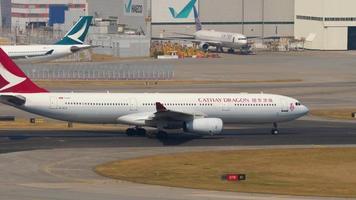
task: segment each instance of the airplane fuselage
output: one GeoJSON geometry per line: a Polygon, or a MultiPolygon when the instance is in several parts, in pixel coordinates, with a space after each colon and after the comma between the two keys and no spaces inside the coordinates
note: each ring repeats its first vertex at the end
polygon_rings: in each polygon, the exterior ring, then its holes
{"type": "Polygon", "coordinates": [[[8,55],[10,58],[14,59],[17,63],[30,62],[44,62],[64,57],[69,55],[81,49],[89,48],[91,46],[89,45],[17,45],[9,46],[11,45],[7,45],[5,46],[0,46],[8,55]]]}
{"type": "Polygon", "coordinates": [[[282,122],[294,120],[306,114],[309,110],[296,100],[285,96],[266,94],[172,94],[124,93],[120,94],[102,93],[49,93],[25,94],[7,93],[7,95],[19,96],[27,100],[23,106],[14,106],[19,109],[47,117],[59,120],[73,122],[101,124],[123,124],[145,126],[152,126],[144,123],[157,113],[155,103],[160,102],[168,109],[184,113],[189,113],[198,117],[215,118],[219,118],[225,123],[235,123],[252,124],[282,122]]]}
{"type": "Polygon", "coordinates": [[[195,39],[198,40],[202,41],[203,44],[205,40],[206,41],[212,41],[220,45],[214,45],[217,46],[224,47],[234,49],[240,49],[246,46],[247,44],[247,37],[241,34],[228,32],[222,32],[211,30],[200,30],[195,33],[195,39]]]}

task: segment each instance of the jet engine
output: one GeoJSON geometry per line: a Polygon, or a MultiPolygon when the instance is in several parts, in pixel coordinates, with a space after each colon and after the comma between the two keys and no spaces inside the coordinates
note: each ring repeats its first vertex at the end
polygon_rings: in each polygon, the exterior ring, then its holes
{"type": "Polygon", "coordinates": [[[71,52],[74,53],[75,53],[81,50],[79,47],[75,46],[71,46],[70,49],[71,52]]]}
{"type": "Polygon", "coordinates": [[[199,46],[200,49],[206,51],[208,51],[209,47],[209,44],[207,43],[200,43],[199,46]]]}
{"type": "Polygon", "coordinates": [[[211,134],[209,135],[220,134],[223,130],[223,122],[221,119],[217,118],[203,118],[199,119],[195,119],[191,121],[187,122],[184,123],[184,127],[183,128],[185,132],[201,134],[211,134]]]}

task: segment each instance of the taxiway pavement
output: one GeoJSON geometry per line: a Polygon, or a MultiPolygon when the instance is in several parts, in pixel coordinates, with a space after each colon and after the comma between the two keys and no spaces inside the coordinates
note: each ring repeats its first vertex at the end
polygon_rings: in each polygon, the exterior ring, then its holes
{"type": "MultiPolygon", "coordinates": [[[[224,200],[228,199],[237,200],[268,200],[272,199],[285,200],[329,200],[338,198],[305,197],[287,196],[263,194],[256,194],[236,193],[188,189],[138,184],[109,179],[98,175],[93,171],[94,166],[103,163],[114,160],[126,159],[144,156],[192,151],[221,150],[253,149],[260,148],[272,148],[267,146],[255,147],[234,147],[228,146],[226,147],[167,147],[145,148],[85,148],[63,149],[41,150],[20,152],[5,154],[0,154],[0,198],[8,200],[23,200],[44,199],[67,200],[79,199],[94,200],[100,199],[111,200],[123,199],[126,200],[155,200],[159,199],[172,200],[181,200],[185,199],[200,200],[212,199],[217,200],[224,200]]],[[[303,148],[308,146],[299,146],[293,148],[303,148]]]]}

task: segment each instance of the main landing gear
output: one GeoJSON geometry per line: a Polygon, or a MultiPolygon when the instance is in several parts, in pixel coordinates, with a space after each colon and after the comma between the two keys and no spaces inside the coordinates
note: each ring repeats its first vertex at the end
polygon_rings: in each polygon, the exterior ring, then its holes
{"type": "Polygon", "coordinates": [[[160,130],[159,130],[156,135],[156,138],[161,139],[169,138],[168,137],[168,133],[164,131],[160,130]]]}
{"type": "Polygon", "coordinates": [[[168,137],[168,133],[164,131],[160,130],[157,130],[159,131],[155,133],[151,133],[144,129],[139,127],[136,127],[132,128],[128,128],[126,131],[127,136],[131,137],[136,136],[145,136],[149,138],[153,138],[164,139],[168,137]]]}
{"type": "Polygon", "coordinates": [[[277,123],[273,123],[273,129],[271,130],[271,134],[274,135],[278,135],[279,134],[278,125],[277,123]]]}
{"type": "Polygon", "coordinates": [[[219,53],[224,53],[224,51],[223,47],[217,46],[216,47],[216,52],[218,53],[221,52],[219,53]]]}
{"type": "Polygon", "coordinates": [[[228,50],[228,53],[233,54],[235,53],[235,49],[231,48],[228,50]]]}
{"type": "Polygon", "coordinates": [[[145,136],[147,131],[145,129],[137,127],[133,128],[129,128],[126,130],[126,134],[129,136],[145,136]]]}

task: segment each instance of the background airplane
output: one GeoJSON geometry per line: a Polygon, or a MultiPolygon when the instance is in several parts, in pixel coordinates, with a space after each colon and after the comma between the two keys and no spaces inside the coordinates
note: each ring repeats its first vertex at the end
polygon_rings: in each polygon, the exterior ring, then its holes
{"type": "Polygon", "coordinates": [[[16,62],[43,62],[61,58],[85,49],[92,48],[92,45],[85,45],[84,42],[86,37],[93,18],[92,16],[82,16],[79,20],[68,32],[61,40],[56,43],[52,45],[12,45],[0,46],[11,58],[16,60],[16,62]]]}
{"type": "Polygon", "coordinates": [[[223,48],[228,48],[231,53],[237,49],[244,53],[250,53],[251,47],[246,36],[242,34],[229,32],[224,32],[212,30],[206,30],[202,29],[202,25],[200,21],[198,12],[196,8],[193,3],[194,16],[195,18],[196,31],[194,34],[176,33],[175,34],[181,35],[186,37],[178,37],[156,38],[151,38],[154,40],[177,40],[188,41],[194,43],[198,45],[201,50],[207,51],[211,47],[216,47],[217,51],[222,51],[223,53],[223,48]]]}
{"type": "Polygon", "coordinates": [[[223,130],[223,126],[227,123],[260,124],[273,123],[272,134],[278,134],[277,123],[294,120],[307,114],[308,108],[295,99],[284,96],[269,94],[221,94],[217,93],[201,94],[195,94],[123,93],[112,94],[108,93],[51,93],[33,83],[7,55],[4,51],[0,49],[0,94],[0,102],[31,113],[63,121],[96,124],[127,124],[135,127],[127,130],[128,135],[147,132],[140,127],[152,127],[158,129],[158,135],[166,135],[165,129],[181,129],[185,132],[199,134],[220,134],[223,130]]]}

